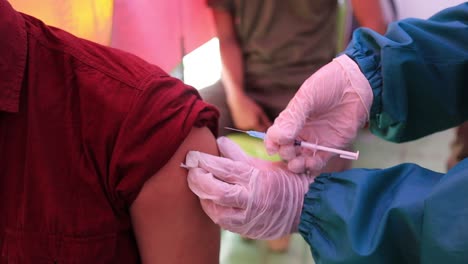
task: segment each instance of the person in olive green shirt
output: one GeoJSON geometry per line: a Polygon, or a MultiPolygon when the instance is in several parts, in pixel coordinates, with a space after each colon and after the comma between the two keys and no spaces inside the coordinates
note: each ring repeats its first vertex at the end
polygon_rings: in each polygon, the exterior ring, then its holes
{"type": "MultiPolygon", "coordinates": [[[[337,53],[337,0],[276,0],[272,1],[258,0],[207,0],[207,4],[213,9],[213,14],[220,45],[220,51],[223,64],[222,80],[209,87],[200,90],[203,99],[217,106],[221,110],[220,135],[226,135],[225,126],[264,131],[271,125],[271,121],[284,109],[299,87],[309,75],[330,61],[337,53]]],[[[383,33],[386,27],[379,2],[374,0],[353,1],[353,10],[359,19],[362,25],[383,33]]]]}

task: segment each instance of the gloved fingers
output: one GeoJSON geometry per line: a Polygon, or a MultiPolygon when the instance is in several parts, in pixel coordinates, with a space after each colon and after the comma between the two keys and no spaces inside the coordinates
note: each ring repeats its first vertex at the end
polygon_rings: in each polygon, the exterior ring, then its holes
{"type": "Polygon", "coordinates": [[[324,152],[320,151],[321,152],[316,152],[315,155],[310,156],[308,155],[304,156],[305,161],[304,162],[306,171],[307,170],[313,172],[317,172],[321,170],[326,166],[327,162],[327,161],[334,155],[328,152],[324,152]]]}
{"type": "Polygon", "coordinates": [[[291,172],[296,173],[302,173],[306,171],[305,160],[304,156],[297,156],[297,157],[292,159],[288,161],[288,168],[291,172]]]}
{"type": "Polygon", "coordinates": [[[227,230],[235,232],[239,230],[239,226],[242,226],[245,222],[245,218],[246,214],[244,209],[235,208],[231,207],[227,207],[217,204],[210,200],[201,200],[202,207],[205,212],[213,221],[216,224],[227,230]]]}
{"type": "Polygon", "coordinates": [[[298,156],[299,152],[298,146],[293,145],[295,144],[290,144],[288,145],[283,145],[279,146],[278,151],[278,153],[282,159],[288,161],[293,159],[298,156]]]}
{"type": "Polygon", "coordinates": [[[286,160],[292,158],[290,153],[295,152],[291,149],[294,149],[294,142],[297,133],[288,133],[292,131],[288,128],[284,128],[286,121],[280,121],[278,116],[273,125],[267,131],[266,136],[264,140],[264,144],[267,152],[269,155],[273,155],[279,153],[282,158],[286,160]],[[282,148],[286,148],[282,151],[285,156],[284,158],[280,152],[282,148]]]}
{"type": "Polygon", "coordinates": [[[268,154],[270,155],[274,155],[274,154],[278,153],[280,146],[277,142],[274,141],[269,139],[268,136],[268,131],[264,140],[264,145],[268,154]]]}
{"type": "Polygon", "coordinates": [[[331,154],[324,152],[318,153],[318,152],[311,156],[305,155],[300,155],[288,161],[288,169],[295,173],[303,173],[307,171],[313,173],[317,173],[325,167],[327,161],[331,158],[331,154]]]}
{"type": "MultiPolygon", "coordinates": [[[[288,109],[285,109],[275,120],[273,124],[267,131],[265,140],[267,149],[267,151],[272,151],[267,148],[271,145],[274,146],[276,145],[293,144],[297,134],[296,123],[295,125],[296,120],[291,118],[288,109]]],[[[302,126],[302,123],[299,125],[302,126]]]]}
{"type": "Polygon", "coordinates": [[[222,228],[232,232],[237,233],[243,236],[255,239],[257,238],[261,239],[266,238],[261,235],[265,233],[265,223],[261,223],[265,220],[260,217],[249,218],[247,211],[245,210],[234,208],[224,207],[214,203],[208,200],[202,200],[201,203],[204,210],[211,219],[222,228]]]}
{"type": "MultiPolygon", "coordinates": [[[[189,151],[186,157],[186,164],[190,167],[196,167],[201,168],[211,173],[218,179],[227,183],[234,184],[239,184],[245,186],[247,186],[250,180],[253,167],[248,163],[240,161],[234,161],[228,158],[220,157],[196,151],[189,151]]],[[[229,153],[229,155],[233,153],[229,153]]]]}
{"type": "Polygon", "coordinates": [[[188,173],[188,184],[190,189],[202,200],[209,200],[216,204],[228,207],[246,209],[250,195],[247,189],[240,185],[230,184],[216,178],[212,174],[201,168],[191,168],[188,173]]]}
{"type": "Polygon", "coordinates": [[[268,154],[271,155],[278,153],[282,146],[293,146],[295,140],[304,127],[312,107],[312,103],[301,98],[296,98],[301,95],[298,92],[296,95],[288,105],[286,109],[281,112],[279,116],[275,119],[274,124],[267,130],[267,134],[265,140],[265,146],[268,154]],[[298,101],[303,100],[303,103],[298,101]]]}
{"type": "Polygon", "coordinates": [[[233,141],[226,137],[218,137],[217,142],[218,148],[222,156],[235,161],[240,161],[247,162],[249,158],[239,146],[233,141]]]}

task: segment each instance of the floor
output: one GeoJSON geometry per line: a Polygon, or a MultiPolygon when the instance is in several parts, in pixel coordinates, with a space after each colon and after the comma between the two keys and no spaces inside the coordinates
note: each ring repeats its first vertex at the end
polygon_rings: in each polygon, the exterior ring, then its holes
{"type": "MultiPolygon", "coordinates": [[[[374,136],[366,131],[362,131],[358,137],[355,145],[355,149],[360,151],[360,159],[354,163],[354,167],[379,168],[384,168],[406,162],[417,163],[422,166],[436,171],[445,172],[445,160],[447,159],[449,151],[449,143],[453,136],[453,130],[447,130],[410,143],[396,144],[386,142],[374,136]]],[[[222,235],[220,258],[220,264],[277,264],[281,263],[294,264],[310,264],[314,263],[309,248],[300,235],[294,234],[292,237],[289,248],[285,253],[278,253],[272,252],[268,249],[265,241],[246,241],[237,235],[226,231],[224,231],[222,235]]]]}

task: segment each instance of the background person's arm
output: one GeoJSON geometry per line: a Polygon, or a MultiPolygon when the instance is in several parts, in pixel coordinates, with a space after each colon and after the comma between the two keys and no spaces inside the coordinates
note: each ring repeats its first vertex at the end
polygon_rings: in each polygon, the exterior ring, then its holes
{"type": "Polygon", "coordinates": [[[196,150],[217,155],[217,149],[214,137],[210,131],[205,128],[194,128],[166,165],[153,176],[147,180],[130,209],[132,221],[141,257],[143,263],[195,263],[206,264],[219,262],[219,248],[220,232],[219,227],[212,222],[202,209],[198,197],[189,190],[186,179],[187,171],[180,166],[189,150],[196,150]]]}
{"type": "Polygon", "coordinates": [[[229,11],[221,9],[213,9],[213,15],[216,27],[217,35],[219,39],[220,50],[222,62],[222,79],[225,89],[227,102],[229,106],[233,121],[237,128],[244,129],[252,129],[261,131],[265,131],[271,124],[271,122],[262,109],[245,93],[244,86],[244,64],[242,52],[234,25],[234,18],[229,11]]]}
{"type": "Polygon", "coordinates": [[[222,63],[222,79],[226,90],[226,94],[228,98],[240,96],[244,96],[244,69],[242,51],[239,44],[237,35],[235,31],[233,18],[231,14],[227,11],[216,9],[213,10],[213,15],[216,27],[217,36],[219,40],[222,63]]]}
{"type": "Polygon", "coordinates": [[[382,6],[379,0],[352,0],[352,6],[353,12],[355,16],[361,27],[366,27],[371,29],[381,34],[384,34],[387,28],[387,23],[386,23],[383,11],[382,6]]]}

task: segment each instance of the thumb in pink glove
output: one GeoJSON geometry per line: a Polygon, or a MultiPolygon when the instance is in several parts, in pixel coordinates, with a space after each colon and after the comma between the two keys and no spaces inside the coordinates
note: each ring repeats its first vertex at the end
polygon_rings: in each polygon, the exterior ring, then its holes
{"type": "Polygon", "coordinates": [[[250,238],[259,239],[271,239],[278,238],[296,231],[298,227],[304,196],[308,189],[309,184],[313,181],[313,177],[291,173],[282,162],[274,163],[247,157],[237,145],[225,137],[218,138],[219,152],[225,157],[219,157],[195,151],[191,151],[187,154],[186,163],[189,168],[188,179],[189,187],[200,198],[203,209],[212,220],[223,228],[250,238]]]}
{"type": "Polygon", "coordinates": [[[315,73],[305,81],[288,105],[275,120],[273,125],[268,129],[265,144],[269,154],[278,153],[283,159],[288,161],[288,168],[292,171],[298,173],[308,170],[315,171],[321,170],[332,156],[329,152],[307,150],[294,145],[294,140],[298,139],[328,147],[343,149],[347,148],[357,135],[359,128],[363,127],[369,117],[369,110],[373,99],[373,95],[370,85],[355,62],[345,55],[341,55],[315,73]]]}

